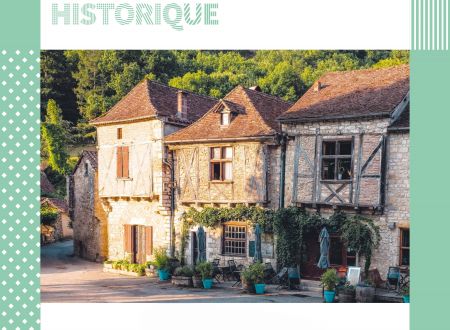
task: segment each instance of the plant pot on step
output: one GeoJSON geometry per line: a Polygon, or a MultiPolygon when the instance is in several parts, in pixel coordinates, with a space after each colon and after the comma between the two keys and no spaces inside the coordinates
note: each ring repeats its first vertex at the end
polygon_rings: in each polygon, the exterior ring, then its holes
{"type": "Polygon", "coordinates": [[[260,283],[258,284],[254,284],[255,288],[256,295],[257,294],[264,294],[265,292],[265,285],[264,283],[260,283]]]}
{"type": "Polygon", "coordinates": [[[169,272],[166,270],[159,269],[158,272],[159,280],[162,281],[167,281],[169,278],[169,272]]]}
{"type": "Polygon", "coordinates": [[[196,288],[202,288],[203,286],[202,278],[199,276],[193,276],[192,279],[193,287],[196,288]]]}
{"type": "Polygon", "coordinates": [[[211,289],[213,284],[213,279],[203,279],[203,287],[206,289],[211,289]]]}
{"type": "Polygon", "coordinates": [[[356,302],[361,303],[373,303],[375,299],[375,288],[371,286],[365,285],[358,285],[356,288],[356,302]]]}
{"type": "Polygon", "coordinates": [[[325,290],[324,293],[324,298],[326,303],[333,303],[334,301],[335,295],[335,291],[331,291],[325,290]]]}

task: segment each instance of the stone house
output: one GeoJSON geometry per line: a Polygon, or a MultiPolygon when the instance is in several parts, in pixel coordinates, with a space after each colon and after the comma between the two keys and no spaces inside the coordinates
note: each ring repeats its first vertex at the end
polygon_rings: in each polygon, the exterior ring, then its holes
{"type": "Polygon", "coordinates": [[[41,223],[41,242],[44,244],[49,243],[60,240],[66,238],[71,238],[73,235],[73,231],[71,227],[71,223],[70,219],[67,205],[65,201],[59,198],[41,197],[41,210],[44,208],[49,208],[54,210],[58,214],[55,220],[50,224],[41,223]]]}
{"type": "MultiPolygon", "coordinates": [[[[323,216],[331,215],[337,208],[349,213],[359,213],[372,218],[381,229],[381,244],[372,259],[372,266],[385,276],[389,266],[409,265],[409,79],[409,67],[405,65],[385,69],[373,69],[328,73],[322,76],[290,109],[279,117],[283,132],[288,135],[286,156],[284,197],[286,205],[296,205],[314,211],[319,211],[323,216]]],[[[316,266],[319,254],[318,234],[306,238],[307,255],[301,266],[302,276],[316,278],[322,273],[316,266]]],[[[332,265],[354,266],[358,261],[354,251],[349,251],[337,236],[331,236],[330,261],[332,265]]]]}
{"type": "MultiPolygon", "coordinates": [[[[169,135],[165,141],[173,155],[175,165],[176,201],[176,211],[178,216],[191,207],[200,209],[206,206],[215,207],[231,207],[241,204],[278,208],[280,146],[278,142],[281,130],[276,118],[292,105],[278,98],[261,92],[258,86],[250,89],[238,86],[220,100],[200,119],[188,127],[169,135]]],[[[238,264],[247,264],[253,261],[254,245],[254,229],[243,222],[229,222],[212,229],[205,227],[207,244],[207,260],[218,258],[224,263],[230,259],[235,259],[238,264]]],[[[185,254],[187,263],[192,264],[197,260],[196,228],[192,228],[188,240],[185,254]]],[[[262,235],[262,255],[265,262],[275,261],[273,235],[262,235]]]]}
{"type": "Polygon", "coordinates": [[[108,258],[114,260],[127,258],[134,262],[142,263],[152,258],[153,247],[165,246],[173,256],[175,241],[175,227],[174,214],[170,196],[171,161],[165,151],[164,142],[166,136],[196,121],[216,103],[214,99],[171,87],[149,80],[143,80],[105,114],[91,121],[97,130],[98,180],[98,195],[107,215],[108,258]]]}
{"type": "Polygon", "coordinates": [[[96,151],[83,151],[77,163],[68,179],[68,195],[69,213],[72,220],[73,228],[74,250],[74,254],[80,257],[93,261],[104,261],[108,258],[107,216],[99,197],[98,184],[98,163],[96,151]]]}

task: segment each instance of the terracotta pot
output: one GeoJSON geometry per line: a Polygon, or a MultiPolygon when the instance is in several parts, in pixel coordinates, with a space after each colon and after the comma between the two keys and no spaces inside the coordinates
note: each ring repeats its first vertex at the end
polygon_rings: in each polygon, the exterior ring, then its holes
{"type": "Polygon", "coordinates": [[[358,285],[356,288],[356,302],[363,303],[370,303],[374,302],[375,296],[375,288],[370,286],[364,286],[358,285]]]}

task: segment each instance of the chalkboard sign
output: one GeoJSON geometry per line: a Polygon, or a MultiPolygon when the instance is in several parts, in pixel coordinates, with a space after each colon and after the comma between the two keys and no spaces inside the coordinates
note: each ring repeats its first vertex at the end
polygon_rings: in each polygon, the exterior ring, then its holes
{"type": "Polygon", "coordinates": [[[254,257],[255,255],[255,241],[249,241],[249,257],[254,257]]]}

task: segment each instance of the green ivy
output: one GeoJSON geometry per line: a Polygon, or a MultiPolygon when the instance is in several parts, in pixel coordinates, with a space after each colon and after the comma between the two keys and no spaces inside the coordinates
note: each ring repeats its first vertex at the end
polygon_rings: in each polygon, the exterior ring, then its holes
{"type": "Polygon", "coordinates": [[[304,237],[309,234],[317,235],[324,226],[331,233],[337,234],[348,247],[365,257],[365,267],[366,273],[370,266],[373,250],[378,246],[380,239],[379,229],[371,219],[358,215],[347,216],[343,211],[336,211],[332,216],[325,218],[317,212],[311,214],[302,208],[290,207],[277,210],[264,209],[260,207],[239,205],[233,208],[219,208],[207,207],[201,210],[192,208],[183,214],[181,228],[181,260],[184,261],[184,253],[190,228],[196,225],[200,225],[209,228],[214,228],[228,221],[240,221],[249,223],[253,225],[259,224],[265,233],[274,233],[276,240],[277,267],[287,267],[301,263],[305,248],[304,237]]]}
{"type": "Polygon", "coordinates": [[[53,225],[57,219],[59,214],[57,209],[53,207],[45,205],[42,205],[40,211],[41,224],[48,225],[53,225]]]}

